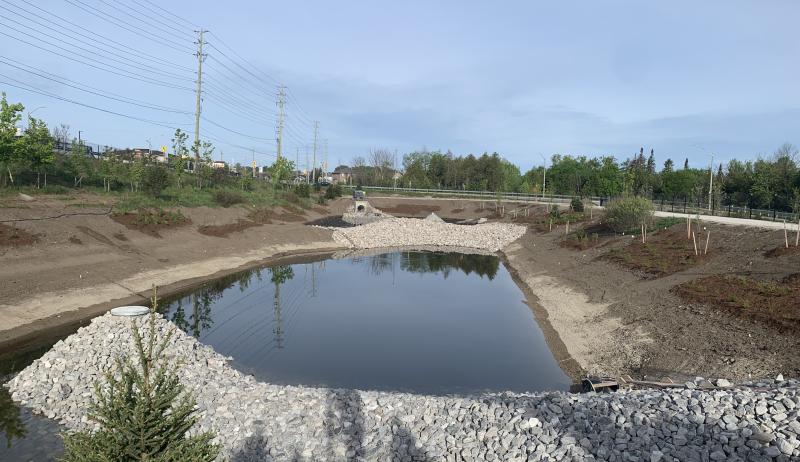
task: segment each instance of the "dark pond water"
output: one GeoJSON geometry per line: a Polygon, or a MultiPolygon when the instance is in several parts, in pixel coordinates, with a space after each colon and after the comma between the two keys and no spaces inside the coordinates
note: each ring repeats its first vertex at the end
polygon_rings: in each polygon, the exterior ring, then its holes
{"type": "Polygon", "coordinates": [[[490,391],[568,390],[570,382],[553,357],[521,292],[497,257],[433,252],[398,252],[374,256],[297,264],[246,272],[205,287],[170,303],[164,312],[172,321],[222,354],[233,357],[235,367],[272,383],[404,391],[439,394],[490,391]]]}
{"type": "MultiPolygon", "coordinates": [[[[439,394],[490,391],[568,390],[570,382],[549,351],[540,329],[521,292],[497,257],[434,252],[399,252],[367,257],[332,259],[246,271],[207,284],[185,295],[162,301],[162,312],[184,330],[232,358],[235,367],[271,383],[417,392],[439,394]]],[[[4,387],[0,387],[0,461],[54,460],[63,452],[57,424],[13,403],[4,387]]],[[[0,358],[0,377],[20,370],[49,349],[49,344],[33,351],[0,358]]]]}

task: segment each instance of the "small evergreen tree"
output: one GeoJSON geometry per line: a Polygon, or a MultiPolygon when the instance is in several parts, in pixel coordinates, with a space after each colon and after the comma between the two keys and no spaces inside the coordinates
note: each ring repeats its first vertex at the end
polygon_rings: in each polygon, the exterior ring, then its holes
{"type": "Polygon", "coordinates": [[[90,411],[91,418],[101,424],[99,431],[68,434],[64,436],[65,453],[64,462],[86,462],[137,461],[146,462],[214,461],[219,452],[219,447],[211,442],[213,435],[208,433],[187,437],[187,432],[196,422],[195,399],[186,392],[178,377],[177,367],[168,365],[163,355],[172,334],[167,334],[159,343],[156,339],[155,314],[157,303],[155,287],[153,293],[153,307],[150,314],[148,338],[144,340],[136,323],[132,324],[138,364],[129,358],[116,358],[119,379],[111,372],[106,373],[107,390],[103,391],[99,384],[95,384],[95,396],[97,401],[90,411]]]}

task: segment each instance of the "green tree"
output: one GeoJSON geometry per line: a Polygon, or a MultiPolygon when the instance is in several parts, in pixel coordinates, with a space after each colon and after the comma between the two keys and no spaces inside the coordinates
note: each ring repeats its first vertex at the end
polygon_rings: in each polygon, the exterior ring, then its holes
{"type": "Polygon", "coordinates": [[[172,335],[168,333],[158,342],[155,321],[157,305],[156,293],[154,288],[153,307],[150,315],[147,339],[143,338],[135,321],[132,325],[137,361],[121,356],[116,358],[116,371],[105,373],[105,387],[95,383],[95,403],[90,412],[90,417],[101,425],[99,430],[64,435],[65,462],[139,461],[143,462],[214,461],[219,453],[219,447],[211,442],[213,434],[207,433],[191,436],[186,435],[197,422],[196,401],[180,382],[178,366],[164,355],[172,335]]]}
{"type": "Polygon", "coordinates": [[[186,167],[186,162],[189,152],[187,145],[188,135],[179,128],[175,132],[173,139],[172,137],[173,149],[173,170],[174,170],[178,188],[182,188],[182,179],[184,175],[186,167]]]}
{"type": "Polygon", "coordinates": [[[142,177],[142,190],[153,197],[158,198],[169,183],[169,171],[162,163],[157,161],[146,165],[142,177]]]}
{"type": "Polygon", "coordinates": [[[24,132],[22,144],[25,159],[32,169],[37,175],[37,188],[40,188],[40,177],[43,170],[54,162],[55,157],[54,152],[54,140],[50,134],[48,127],[43,121],[29,117],[28,126],[24,132]]]}
{"type": "Polygon", "coordinates": [[[21,114],[25,107],[20,103],[9,104],[4,91],[0,100],[0,166],[7,172],[9,181],[14,184],[14,177],[12,171],[20,159],[20,152],[22,148],[21,139],[17,136],[18,132],[17,125],[21,119],[21,114]]]}
{"type": "Polygon", "coordinates": [[[91,178],[94,172],[94,164],[87,154],[87,150],[85,144],[81,141],[73,139],[70,151],[66,160],[66,165],[68,172],[74,177],[74,187],[81,187],[84,179],[91,178]]]}
{"type": "Polygon", "coordinates": [[[277,188],[280,184],[281,187],[284,181],[290,178],[291,174],[294,170],[294,162],[290,161],[285,156],[276,159],[274,163],[269,168],[269,173],[272,179],[273,189],[277,188]]]}

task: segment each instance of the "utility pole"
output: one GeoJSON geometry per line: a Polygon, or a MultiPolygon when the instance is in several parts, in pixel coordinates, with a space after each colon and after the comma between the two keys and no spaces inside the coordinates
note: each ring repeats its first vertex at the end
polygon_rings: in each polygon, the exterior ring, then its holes
{"type": "Polygon", "coordinates": [[[300,172],[299,163],[299,147],[296,147],[296,155],[295,168],[296,168],[298,173],[300,172]]]}
{"type": "Polygon", "coordinates": [[[203,53],[203,47],[205,43],[204,38],[204,33],[208,31],[201,29],[198,32],[198,42],[197,40],[198,50],[196,56],[198,60],[196,95],[195,128],[194,144],[195,150],[195,156],[194,171],[196,174],[200,159],[200,123],[202,100],[202,65],[207,55],[203,53]]]}
{"type": "Polygon", "coordinates": [[[256,178],[256,171],[257,165],[255,159],[255,152],[253,148],[252,151],[252,166],[253,178],[256,178]]]}
{"type": "Polygon", "coordinates": [[[316,164],[317,142],[319,126],[319,122],[315,120],[314,124],[314,128],[313,151],[312,174],[312,183],[316,184],[316,164]]]}
{"type": "Polygon", "coordinates": [[[277,160],[281,160],[282,150],[282,132],[284,127],[285,107],[286,99],[285,86],[281,85],[278,91],[278,99],[277,103],[278,109],[278,118],[276,130],[277,152],[277,160]]]}
{"type": "Polygon", "coordinates": [[[281,298],[280,289],[281,283],[276,280],[275,283],[274,306],[274,317],[276,326],[275,326],[274,330],[276,346],[279,350],[283,348],[283,325],[282,321],[281,298]]]}
{"type": "Polygon", "coordinates": [[[324,167],[322,172],[323,174],[323,180],[327,180],[326,179],[328,175],[328,139],[326,138],[323,142],[323,163],[324,167]]]}
{"type": "Polygon", "coordinates": [[[306,170],[306,174],[307,184],[310,184],[311,172],[309,169],[309,167],[308,144],[304,146],[305,150],[305,155],[306,159],[305,160],[306,170]]]}
{"type": "Polygon", "coordinates": [[[709,195],[709,203],[708,207],[709,211],[713,213],[712,211],[713,189],[713,172],[714,156],[715,155],[711,154],[710,172],[709,195]]]}

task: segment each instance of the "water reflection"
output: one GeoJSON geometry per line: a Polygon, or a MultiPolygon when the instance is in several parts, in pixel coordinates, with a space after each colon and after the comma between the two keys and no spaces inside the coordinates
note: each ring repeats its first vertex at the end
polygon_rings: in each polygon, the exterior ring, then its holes
{"type": "Polygon", "coordinates": [[[439,393],[460,391],[566,389],[569,382],[552,357],[540,331],[517,286],[496,256],[411,251],[335,260],[329,260],[246,271],[223,278],[164,305],[164,313],[184,331],[213,346],[220,353],[233,357],[236,367],[271,382],[356,388],[393,389],[439,393]]]}
{"type": "Polygon", "coordinates": [[[24,438],[26,434],[26,430],[21,418],[20,409],[14,404],[8,391],[5,387],[0,386],[0,431],[6,436],[7,448],[11,448],[13,440],[24,438]]]}

